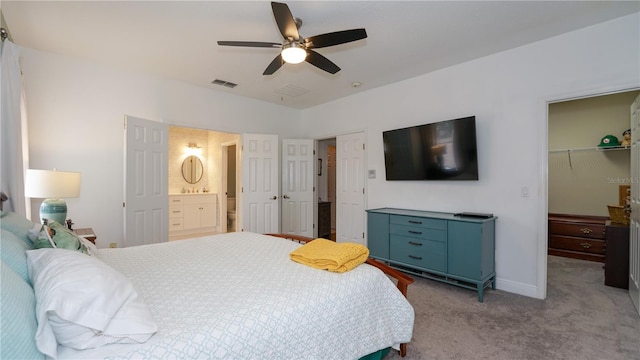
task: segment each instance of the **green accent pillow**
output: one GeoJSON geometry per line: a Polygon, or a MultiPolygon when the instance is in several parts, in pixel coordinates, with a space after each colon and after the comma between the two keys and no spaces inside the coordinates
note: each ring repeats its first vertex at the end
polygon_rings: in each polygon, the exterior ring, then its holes
{"type": "Polygon", "coordinates": [[[1,315],[0,327],[2,330],[2,335],[0,338],[0,345],[3,359],[39,359],[44,360],[45,356],[38,351],[35,338],[37,329],[36,310],[36,301],[34,291],[26,282],[2,261],[0,264],[0,282],[2,285],[2,291],[0,291],[1,315]]]}
{"type": "Polygon", "coordinates": [[[3,263],[7,265],[26,282],[31,286],[31,281],[28,274],[26,252],[27,250],[34,249],[32,245],[30,246],[16,235],[4,229],[0,229],[0,256],[3,263]]]}
{"type": "Polygon", "coordinates": [[[89,253],[86,247],[79,237],[70,230],[69,230],[63,225],[55,221],[50,220],[47,225],[43,225],[40,231],[34,241],[34,246],[36,249],[41,248],[57,248],[78,251],[87,254],[89,253]]]}
{"type": "Polygon", "coordinates": [[[25,216],[12,212],[4,211],[0,211],[0,228],[10,232],[16,235],[30,246],[32,245],[30,240],[28,236],[29,231],[35,226],[40,225],[29,220],[25,216]]]}

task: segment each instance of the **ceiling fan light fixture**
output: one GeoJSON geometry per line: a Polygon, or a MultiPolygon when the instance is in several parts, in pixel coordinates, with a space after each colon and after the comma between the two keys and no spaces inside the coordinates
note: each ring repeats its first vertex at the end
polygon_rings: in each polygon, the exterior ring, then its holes
{"type": "Polygon", "coordinates": [[[281,54],[282,57],[285,62],[293,64],[297,64],[302,62],[306,59],[307,53],[305,49],[301,47],[301,45],[296,42],[290,42],[284,45],[281,54]]]}

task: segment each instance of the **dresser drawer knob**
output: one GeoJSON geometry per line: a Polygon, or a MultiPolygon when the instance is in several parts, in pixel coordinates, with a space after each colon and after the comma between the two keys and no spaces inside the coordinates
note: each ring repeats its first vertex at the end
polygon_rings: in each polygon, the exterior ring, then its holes
{"type": "Polygon", "coordinates": [[[416,234],[419,235],[423,233],[419,231],[415,231],[409,230],[408,232],[412,234],[416,234]]]}
{"type": "Polygon", "coordinates": [[[422,243],[412,242],[414,241],[409,241],[409,244],[417,246],[421,246],[423,245],[422,243]]]}
{"type": "Polygon", "coordinates": [[[585,242],[580,244],[583,248],[588,249],[592,246],[590,243],[585,242]]]}
{"type": "Polygon", "coordinates": [[[408,220],[409,223],[414,224],[422,224],[422,221],[408,220]]]}
{"type": "Polygon", "coordinates": [[[593,231],[589,228],[582,228],[581,231],[582,233],[587,234],[591,233],[593,231]]]}
{"type": "Polygon", "coordinates": [[[413,259],[422,260],[422,257],[420,257],[412,255],[408,255],[409,257],[413,259]]]}

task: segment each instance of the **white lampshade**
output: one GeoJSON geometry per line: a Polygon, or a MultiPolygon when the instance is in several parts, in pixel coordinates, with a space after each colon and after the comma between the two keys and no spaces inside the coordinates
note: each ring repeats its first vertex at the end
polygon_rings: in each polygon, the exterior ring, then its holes
{"type": "Polygon", "coordinates": [[[281,53],[283,60],[288,63],[295,64],[299,63],[305,60],[307,53],[299,44],[295,42],[290,42],[292,43],[285,44],[281,53]]]}
{"type": "Polygon", "coordinates": [[[80,190],[80,184],[81,174],[78,172],[67,172],[52,170],[43,170],[27,169],[25,181],[25,196],[31,198],[75,198],[79,196],[80,190]]]}
{"type": "Polygon", "coordinates": [[[31,198],[46,198],[42,203],[40,207],[40,219],[44,223],[46,219],[55,221],[61,224],[65,222],[67,211],[67,207],[65,201],[61,198],[74,198],[79,196],[80,188],[80,173],[76,172],[67,172],[57,171],[28,169],[26,172],[25,183],[25,196],[31,198]]]}

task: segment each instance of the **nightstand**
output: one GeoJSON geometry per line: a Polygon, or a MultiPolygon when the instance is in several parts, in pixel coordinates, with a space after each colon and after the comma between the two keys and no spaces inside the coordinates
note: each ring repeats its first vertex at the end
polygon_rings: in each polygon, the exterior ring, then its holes
{"type": "Polygon", "coordinates": [[[97,237],[94,232],[92,228],[82,228],[78,229],[74,229],[73,232],[80,237],[82,237],[90,241],[95,244],[97,237]]]}

